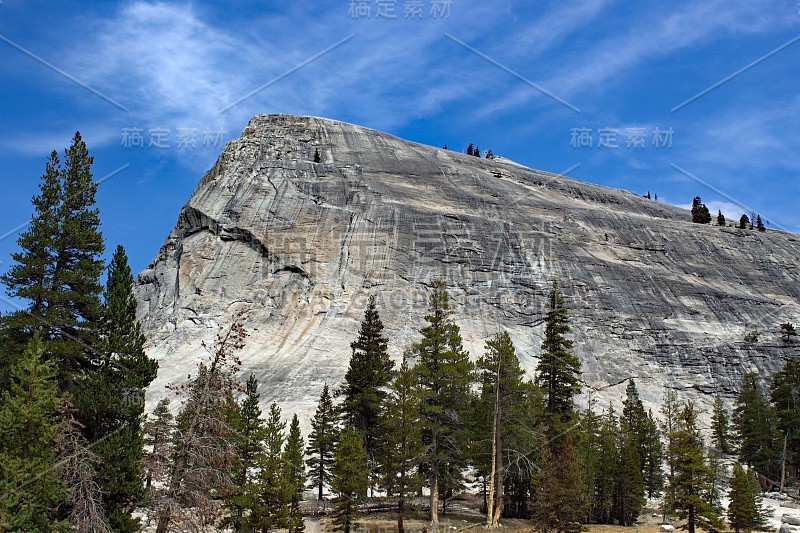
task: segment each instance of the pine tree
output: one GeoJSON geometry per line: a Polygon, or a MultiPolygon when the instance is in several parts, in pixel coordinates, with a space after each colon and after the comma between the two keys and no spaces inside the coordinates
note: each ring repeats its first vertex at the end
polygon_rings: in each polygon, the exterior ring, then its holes
{"type": "Polygon", "coordinates": [[[148,450],[143,460],[145,472],[145,490],[149,491],[154,480],[161,483],[166,482],[174,448],[173,443],[173,433],[175,429],[174,418],[169,408],[170,398],[163,398],[158,403],[150,416],[144,425],[144,443],[148,450]]]}
{"type": "Polygon", "coordinates": [[[721,212],[721,210],[718,210],[718,214],[716,218],[716,222],[717,226],[725,226],[725,222],[726,220],[724,216],[721,212]]]}
{"type": "Polygon", "coordinates": [[[260,398],[258,391],[258,383],[255,375],[251,373],[248,377],[245,387],[245,395],[240,404],[234,424],[236,432],[236,452],[239,462],[239,467],[233,476],[233,485],[232,490],[225,500],[229,513],[224,524],[230,527],[235,531],[250,531],[253,527],[259,512],[259,492],[254,472],[263,460],[265,429],[261,410],[259,406],[260,398]]]}
{"type": "Polygon", "coordinates": [[[561,440],[558,455],[553,455],[550,443],[542,439],[540,445],[539,459],[535,485],[534,516],[534,530],[545,531],[580,531],[580,523],[586,519],[587,504],[579,461],[574,449],[571,434],[567,433],[561,440]]]}
{"type": "Polygon", "coordinates": [[[541,355],[536,371],[536,383],[545,396],[545,423],[547,434],[551,437],[561,432],[571,423],[575,416],[573,398],[580,390],[580,362],[576,356],[571,353],[572,341],[564,337],[570,332],[568,312],[558,290],[557,284],[554,282],[548,298],[544,337],[541,347],[541,355]]]}
{"type": "Polygon", "coordinates": [[[730,440],[729,417],[721,398],[717,396],[714,400],[711,422],[712,426],[712,441],[715,448],[724,454],[728,454],[732,453],[732,448],[730,440]]]}
{"type": "Polygon", "coordinates": [[[759,213],[759,215],[756,215],[756,222],[755,220],[756,229],[763,232],[766,229],[761,218],[759,213]]]}
{"type": "Polygon", "coordinates": [[[386,408],[383,415],[384,439],[381,456],[381,468],[385,478],[384,485],[389,496],[398,497],[398,532],[403,533],[406,508],[406,502],[419,492],[423,483],[415,468],[424,453],[421,430],[422,422],[420,415],[421,406],[415,385],[415,377],[405,357],[391,385],[389,395],[386,401],[386,408]]]}
{"type": "Polygon", "coordinates": [[[474,146],[471,142],[467,148],[467,155],[471,156],[474,155],[474,146]]]}
{"type": "Polygon", "coordinates": [[[787,322],[780,325],[781,330],[784,337],[785,342],[791,343],[793,336],[797,336],[796,329],[792,323],[787,321],[787,322]]]}
{"type": "MultiPolygon", "coordinates": [[[[104,250],[98,211],[94,206],[97,187],[90,170],[93,161],[80,134],[76,132],[62,167],[55,152],[50,155],[40,186],[40,194],[32,199],[35,211],[28,229],[18,239],[19,251],[11,255],[15,265],[1,278],[10,296],[28,301],[27,308],[4,317],[7,338],[14,346],[21,347],[37,330],[46,344],[46,357],[57,360],[61,390],[72,390],[74,378],[86,367],[87,346],[95,345],[93,326],[99,316],[101,286],[99,282],[103,269],[101,257],[104,250]]],[[[0,385],[5,385],[7,378],[6,371],[0,373],[0,385]]]]}
{"type": "Polygon", "coordinates": [[[365,445],[371,466],[375,465],[380,439],[378,422],[382,405],[386,396],[385,390],[391,379],[394,365],[388,354],[388,340],[383,334],[383,325],[380,319],[374,296],[370,296],[357,340],[351,344],[352,353],[348,370],[345,375],[345,382],[338,391],[338,395],[344,396],[340,406],[343,422],[359,430],[365,439],[365,445]]]}
{"type": "Polygon", "coordinates": [[[772,479],[776,478],[779,474],[778,463],[778,437],[775,430],[776,426],[775,413],[762,392],[757,373],[747,373],[743,377],[739,394],[736,400],[733,418],[739,447],[740,461],[752,467],[758,472],[772,479]]]}
{"type": "Polygon", "coordinates": [[[709,533],[717,533],[721,528],[722,524],[711,503],[711,491],[712,487],[711,470],[704,452],[704,445],[697,424],[698,413],[691,402],[686,401],[678,416],[677,425],[670,435],[670,443],[669,456],[674,474],[669,486],[668,505],[682,519],[686,519],[687,523],[682,527],[690,533],[695,533],[696,526],[709,533]]]}
{"type": "Polygon", "coordinates": [[[276,403],[272,403],[266,420],[264,432],[264,448],[259,467],[259,503],[256,524],[257,528],[265,531],[285,526],[288,521],[291,496],[294,490],[287,477],[287,469],[284,465],[283,449],[286,437],[285,432],[286,425],[281,418],[281,410],[276,403]]]}
{"type": "Polygon", "coordinates": [[[784,367],[773,375],[770,387],[770,396],[777,420],[777,427],[786,442],[786,464],[795,466],[795,473],[800,465],[800,356],[789,357],[784,367]]]}
{"type": "Polygon", "coordinates": [[[37,332],[28,343],[22,355],[10,369],[10,385],[3,393],[0,415],[0,475],[0,531],[56,531],[65,529],[65,524],[58,521],[52,511],[63,495],[54,446],[57,423],[56,417],[61,402],[57,393],[56,366],[54,360],[46,361],[43,357],[45,348],[37,332]]]}
{"type": "Polygon", "coordinates": [[[703,224],[711,222],[711,216],[709,211],[707,207],[702,203],[701,198],[698,196],[693,199],[691,211],[692,215],[692,221],[695,223],[701,223],[703,224]]]}
{"type": "Polygon", "coordinates": [[[732,476],[730,480],[729,501],[727,515],[731,525],[736,533],[743,531],[748,532],[763,526],[763,519],[764,511],[761,505],[760,489],[756,483],[755,487],[749,473],[738,462],[734,464],[732,476]]]}
{"type": "Polygon", "coordinates": [[[479,359],[476,366],[480,372],[482,385],[481,400],[489,405],[487,411],[492,413],[491,427],[483,428],[486,434],[492,435],[489,488],[487,511],[487,527],[491,528],[498,527],[504,507],[504,473],[506,468],[503,445],[513,428],[514,421],[519,420],[519,413],[515,406],[521,406],[524,393],[523,380],[524,372],[520,367],[514,346],[508,332],[502,332],[486,342],[486,354],[479,359]]]}
{"type": "Polygon", "coordinates": [[[290,424],[283,454],[284,473],[291,492],[290,501],[286,526],[290,533],[302,533],[304,529],[304,522],[300,506],[306,481],[304,457],[304,443],[300,428],[299,419],[295,413],[290,424]]]}
{"type": "Polygon", "coordinates": [[[678,426],[678,416],[680,413],[680,405],[678,396],[676,391],[672,389],[668,389],[665,393],[662,402],[661,410],[662,420],[661,429],[666,441],[666,452],[665,457],[668,468],[667,477],[667,485],[668,493],[664,499],[664,520],[666,520],[666,515],[669,501],[676,498],[674,481],[675,471],[675,466],[677,459],[673,454],[675,449],[675,445],[672,437],[678,426]]]}
{"type": "Polygon", "coordinates": [[[658,424],[652,412],[648,411],[643,437],[644,457],[645,458],[643,475],[648,498],[653,498],[660,494],[664,486],[664,474],[663,470],[664,454],[664,446],[662,442],[658,424]]]}
{"type": "Polygon", "coordinates": [[[89,370],[85,377],[76,380],[80,385],[74,393],[80,421],[85,428],[85,434],[99,460],[96,478],[103,496],[102,500],[110,525],[116,532],[139,532],[139,521],[130,514],[143,498],[145,493],[141,470],[143,443],[141,428],[144,416],[144,391],[156,376],[158,364],[155,360],[148,358],[144,351],[145,338],[136,317],[137,302],[133,293],[133,278],[124,249],[118,245],[109,266],[104,300],[97,326],[98,341],[88,360],[89,370]]]}
{"type": "Polygon", "coordinates": [[[614,517],[621,524],[625,526],[631,526],[635,524],[645,503],[645,485],[642,470],[641,443],[638,435],[630,429],[623,414],[618,443],[618,461],[615,476],[615,494],[614,517]]]}
{"type": "Polygon", "coordinates": [[[314,417],[311,422],[311,431],[306,452],[308,456],[307,464],[311,478],[318,490],[318,500],[322,502],[324,485],[329,482],[330,471],[339,430],[337,417],[327,384],[323,388],[314,417]]]}
{"type": "Polygon", "coordinates": [[[747,229],[750,224],[750,220],[748,216],[745,214],[743,214],[740,219],[739,224],[739,228],[742,229],[747,229]]]}
{"type": "Polygon", "coordinates": [[[331,489],[336,495],[335,501],[336,505],[334,515],[334,530],[349,533],[355,528],[358,515],[357,505],[361,500],[366,491],[369,481],[369,474],[368,459],[363,444],[363,437],[355,428],[347,428],[342,434],[341,439],[337,446],[331,473],[331,489]]]}
{"type": "Polygon", "coordinates": [[[459,328],[452,320],[452,308],[444,281],[438,279],[433,282],[429,298],[429,313],[425,317],[428,325],[420,329],[423,339],[411,347],[410,354],[418,360],[414,369],[421,397],[423,422],[423,436],[427,449],[423,462],[425,471],[429,478],[431,523],[438,524],[438,507],[440,495],[446,495],[448,486],[452,487],[460,481],[461,469],[457,466],[464,462],[466,426],[465,408],[469,403],[473,369],[467,353],[463,348],[459,328]]]}

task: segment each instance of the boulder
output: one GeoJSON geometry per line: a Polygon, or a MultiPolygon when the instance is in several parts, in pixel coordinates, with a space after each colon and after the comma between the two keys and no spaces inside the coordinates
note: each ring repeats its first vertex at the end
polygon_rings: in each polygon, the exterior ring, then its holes
{"type": "Polygon", "coordinates": [[[674,531],[674,527],[671,525],[667,524],[663,524],[659,526],[659,533],[671,533],[674,531]]]}
{"type": "Polygon", "coordinates": [[[796,526],[800,526],[800,516],[787,513],[784,513],[781,517],[781,523],[796,526]]]}

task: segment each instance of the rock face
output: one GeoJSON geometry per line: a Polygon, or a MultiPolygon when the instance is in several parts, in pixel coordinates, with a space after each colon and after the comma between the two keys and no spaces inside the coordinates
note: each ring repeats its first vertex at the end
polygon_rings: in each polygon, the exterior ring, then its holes
{"type": "Polygon", "coordinates": [[[800,316],[800,249],[795,235],[773,230],[762,232],[691,223],[689,212],[636,195],[530,169],[501,158],[489,160],[408,142],[381,132],[327,119],[284,115],[258,115],[251,120],[239,139],[230,142],[195,190],[155,259],[137,278],[138,312],[149,341],[149,353],[160,360],[160,374],[150,391],[149,402],[161,396],[167,383],[184,380],[205,353],[200,342],[210,342],[237,310],[248,308],[249,343],[242,353],[243,372],[257,375],[263,402],[279,401],[287,415],[295,410],[302,418],[312,413],[324,382],[337,387],[343,376],[369,294],[376,294],[394,358],[417,339],[426,309],[426,290],[433,278],[443,277],[456,306],[455,317],[473,358],[482,354],[484,341],[503,328],[511,333],[524,368],[533,374],[541,342],[544,301],[553,280],[559,283],[571,314],[576,352],[583,364],[583,379],[602,401],[621,400],[626,378],[635,377],[644,402],[657,405],[668,386],[708,408],[713,392],[731,398],[744,371],[757,371],[768,377],[794,349],[781,340],[778,324],[800,316]],[[743,340],[753,329],[762,332],[757,343],[743,340]]]}

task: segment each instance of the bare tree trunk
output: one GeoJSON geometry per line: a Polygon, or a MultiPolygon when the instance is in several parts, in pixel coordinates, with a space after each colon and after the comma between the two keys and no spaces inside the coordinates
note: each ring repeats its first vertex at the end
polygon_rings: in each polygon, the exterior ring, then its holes
{"type": "Polygon", "coordinates": [[[785,488],[786,466],[787,445],[789,434],[788,429],[784,440],[782,460],[782,467],[780,487],[780,492],[784,493],[785,488]]]}
{"type": "Polygon", "coordinates": [[[439,481],[438,468],[432,472],[432,480],[430,498],[430,507],[431,525],[437,526],[439,522],[438,512],[439,496],[439,481]]]}

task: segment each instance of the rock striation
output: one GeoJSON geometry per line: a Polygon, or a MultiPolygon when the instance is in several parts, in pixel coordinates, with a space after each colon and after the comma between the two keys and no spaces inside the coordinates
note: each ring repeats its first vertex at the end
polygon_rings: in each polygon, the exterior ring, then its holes
{"type": "Polygon", "coordinates": [[[502,158],[489,160],[406,141],[385,133],[329,119],[288,115],[259,115],[252,118],[239,139],[229,142],[213,167],[204,175],[152,263],[138,275],[136,291],[150,354],[158,357],[161,373],[150,389],[149,402],[165,394],[165,384],[186,379],[219,329],[240,309],[248,309],[249,342],[242,354],[243,372],[257,374],[264,404],[277,400],[287,413],[311,414],[324,383],[336,388],[343,376],[368,296],[375,293],[395,357],[417,339],[426,309],[426,289],[437,276],[445,279],[456,307],[455,317],[473,358],[482,354],[484,341],[503,328],[511,333],[524,368],[533,374],[541,344],[543,307],[551,282],[558,281],[570,310],[576,352],[583,364],[583,379],[601,401],[620,401],[627,377],[635,377],[644,401],[656,406],[668,386],[708,408],[715,392],[731,399],[744,372],[755,371],[769,377],[797,349],[781,340],[779,324],[800,317],[800,249],[797,235],[774,230],[762,232],[692,223],[688,211],[634,194],[531,169],[502,158]],[[745,342],[748,332],[761,331],[757,342],[745,342]]]}

